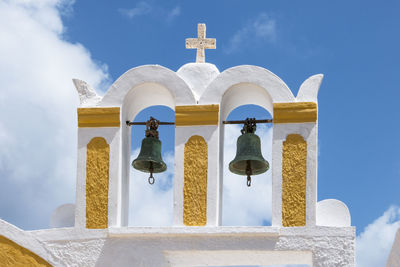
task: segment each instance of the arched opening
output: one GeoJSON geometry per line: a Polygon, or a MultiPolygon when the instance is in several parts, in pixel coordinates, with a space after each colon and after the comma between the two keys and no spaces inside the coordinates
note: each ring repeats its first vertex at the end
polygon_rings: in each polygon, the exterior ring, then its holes
{"type": "MultiPolygon", "coordinates": [[[[236,154],[237,140],[241,134],[242,124],[227,124],[222,126],[223,138],[224,142],[223,149],[223,174],[222,178],[223,182],[222,205],[222,225],[229,226],[260,226],[271,225],[272,193],[272,124],[259,123],[255,134],[259,136],[261,141],[261,149],[263,157],[269,162],[269,170],[262,174],[252,176],[252,182],[250,188],[246,184],[246,177],[237,175],[229,171],[229,164],[234,158],[236,154]]],[[[227,115],[226,120],[243,120],[247,118],[266,119],[272,119],[271,114],[264,108],[257,105],[249,104],[239,106],[234,109],[227,115]]]]}
{"type": "MultiPolygon", "coordinates": [[[[173,215],[173,185],[174,163],[174,148],[175,130],[173,125],[162,125],[158,126],[159,138],[162,144],[161,148],[162,158],[168,169],[164,172],[154,174],[155,181],[153,185],[148,184],[149,174],[134,169],[131,165],[132,161],[137,158],[140,151],[142,140],[145,136],[146,125],[131,125],[131,145],[129,193],[129,226],[168,226],[172,225],[173,215]]],[[[171,108],[166,106],[156,105],[141,110],[132,121],[137,122],[146,122],[151,116],[162,122],[174,122],[175,113],[171,108]]]]}
{"type": "MultiPolygon", "coordinates": [[[[151,191],[148,187],[140,187],[141,184],[146,185],[148,177],[147,173],[134,172],[131,165],[132,161],[137,155],[132,154],[132,144],[136,147],[138,143],[140,148],[141,140],[145,137],[144,132],[145,126],[122,126],[122,178],[121,189],[122,211],[122,225],[143,226],[170,225],[167,221],[169,217],[166,215],[161,221],[161,216],[157,215],[158,210],[154,204],[158,202],[153,198],[164,194],[153,195],[156,187],[152,187],[151,191]],[[135,177],[139,178],[137,182],[135,177]],[[144,189],[141,192],[140,188],[144,189]]],[[[143,83],[130,89],[126,94],[123,101],[122,110],[122,121],[147,121],[152,116],[161,121],[167,119],[174,122],[174,112],[172,110],[175,105],[175,100],[172,94],[164,85],[156,83],[143,83]],[[162,104],[165,111],[158,110],[162,104]],[[163,117],[169,114],[168,118],[163,117]]],[[[163,131],[164,125],[158,128],[163,131]]],[[[171,200],[170,205],[172,210],[173,205],[171,200]]],[[[164,146],[162,152],[167,151],[164,146]]],[[[175,137],[171,135],[171,141],[175,137]]],[[[167,134],[160,133],[166,136],[167,134]]]]}
{"type": "MultiPolygon", "coordinates": [[[[147,65],[134,68],[129,70],[116,80],[102,99],[99,106],[104,107],[121,107],[121,122],[130,121],[135,118],[140,111],[151,106],[162,105],[175,109],[175,106],[184,105],[191,105],[195,104],[195,99],[188,85],[173,71],[158,65],[147,65]]],[[[131,162],[131,128],[122,122],[119,134],[115,137],[115,141],[118,145],[117,149],[121,151],[115,155],[115,161],[119,164],[112,167],[115,173],[110,184],[109,199],[110,208],[109,211],[109,221],[112,226],[129,226],[129,197],[131,162]]]]}

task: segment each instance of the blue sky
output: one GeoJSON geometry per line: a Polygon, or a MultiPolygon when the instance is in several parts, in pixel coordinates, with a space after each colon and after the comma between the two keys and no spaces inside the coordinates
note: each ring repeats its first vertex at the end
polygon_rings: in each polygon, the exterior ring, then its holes
{"type": "MultiPolygon", "coordinates": [[[[52,210],[65,202],[74,202],[76,159],[76,110],[78,98],[70,79],[77,78],[87,81],[102,95],[110,84],[130,68],[146,64],[158,64],[176,71],[184,64],[195,60],[195,50],[185,50],[185,38],[197,37],[197,23],[207,23],[207,37],[217,38],[217,50],[206,50],[206,61],[215,64],[220,71],[241,64],[257,65],[268,69],[283,79],[295,96],[301,83],[311,75],[321,73],[325,75],[319,94],[319,136],[318,199],[335,198],[344,201],[349,208],[364,252],[368,251],[368,245],[380,236],[379,228],[397,229],[400,219],[400,199],[398,191],[400,187],[400,128],[397,122],[400,115],[397,102],[400,97],[400,34],[399,1],[200,1],[128,1],[60,0],[16,1],[0,0],[0,111],[0,175],[2,182],[0,193],[0,217],[24,229],[46,228],[52,210]]],[[[135,119],[143,120],[153,113],[161,119],[173,120],[173,110],[165,112],[165,108],[154,108],[143,112],[135,119]]],[[[265,116],[259,109],[247,108],[231,113],[231,118],[239,118],[244,115],[265,116]]],[[[172,148],[172,139],[165,138],[163,149],[167,152],[172,148]]],[[[389,237],[381,240],[386,254],[391,241],[389,237]]],[[[369,261],[380,265],[383,259],[377,255],[369,261]]],[[[137,149],[142,136],[138,133],[133,150],[137,149]]],[[[170,137],[174,132],[166,129],[161,135],[170,137]]]]}

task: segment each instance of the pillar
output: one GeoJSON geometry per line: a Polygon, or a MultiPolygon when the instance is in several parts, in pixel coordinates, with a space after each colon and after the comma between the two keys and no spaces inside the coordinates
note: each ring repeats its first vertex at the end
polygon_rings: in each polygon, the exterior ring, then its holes
{"type": "Polygon", "coordinates": [[[219,169],[218,165],[219,153],[219,135],[218,131],[219,105],[193,105],[189,106],[175,106],[175,160],[174,193],[174,225],[183,226],[183,225],[192,226],[216,226],[219,222],[219,205],[218,201],[219,181],[219,169]]]}
{"type": "Polygon", "coordinates": [[[291,103],[274,103],[273,120],[274,120],[273,135],[273,158],[272,162],[273,178],[272,184],[273,188],[272,219],[272,225],[289,227],[300,226],[314,226],[316,222],[317,180],[317,103],[313,102],[293,102],[291,103]]]}

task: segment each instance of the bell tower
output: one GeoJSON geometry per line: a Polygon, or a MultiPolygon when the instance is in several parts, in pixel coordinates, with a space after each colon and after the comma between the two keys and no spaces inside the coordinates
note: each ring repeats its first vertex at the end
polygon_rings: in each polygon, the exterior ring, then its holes
{"type": "MultiPolygon", "coordinates": [[[[198,24],[198,39],[186,39],[186,47],[197,49],[196,62],[184,65],[176,73],[161,66],[141,66],[129,70],[114,83],[103,98],[94,103],[78,109],[78,148],[79,162],[77,194],[76,228],[89,229],[106,229],[116,238],[133,235],[140,231],[146,236],[147,231],[163,234],[171,233],[176,239],[174,248],[161,246],[154,254],[160,253],[160,261],[153,266],[162,266],[161,262],[168,262],[173,266],[200,266],[210,253],[216,259],[210,265],[265,264],[281,264],[298,263],[316,266],[354,266],[354,228],[350,226],[350,215],[345,204],[337,200],[317,201],[317,165],[318,109],[317,94],[324,75],[318,74],[310,77],[301,85],[296,97],[280,78],[268,70],[257,66],[244,65],[230,68],[221,73],[213,64],[205,63],[205,48],[216,48],[216,40],[207,38],[205,24],[198,24]],[[175,111],[174,223],[172,228],[146,230],[127,226],[127,214],[130,159],[130,127],[125,122],[134,117],[141,110],[149,106],[159,104],[169,106],[175,111]],[[251,176],[264,171],[272,171],[272,227],[221,227],[224,127],[229,113],[239,105],[254,104],[265,108],[273,117],[271,121],[265,121],[273,124],[272,161],[267,163],[260,154],[255,161],[245,151],[252,142],[263,142],[252,131],[251,125],[257,122],[244,118],[242,123],[246,125],[244,134],[238,139],[238,154],[229,167],[232,172],[246,176],[249,186],[251,176]],[[219,244],[211,249],[198,243],[196,236],[207,236],[219,244]],[[263,255],[257,260],[246,262],[243,257],[237,256],[236,250],[253,255],[263,255]],[[178,244],[187,238],[193,241],[190,252],[178,244]],[[228,239],[239,235],[248,237],[233,244],[228,239]],[[222,250],[231,255],[233,260],[222,260],[222,250]],[[252,246],[248,247],[247,239],[254,241],[252,246]],[[191,237],[185,235],[186,231],[191,233],[191,237]],[[268,246],[261,245],[264,239],[268,246]]],[[[144,154],[153,152],[147,151],[132,163],[135,168],[147,172],[155,166],[144,154]]]]}
{"type": "MultiPolygon", "coordinates": [[[[77,180],[74,227],[24,232],[0,221],[0,227],[13,234],[3,235],[10,240],[8,246],[17,249],[35,244],[40,248],[33,251],[40,257],[37,261],[45,260],[51,266],[131,266],[162,267],[263,265],[304,264],[315,267],[332,266],[354,267],[355,261],[355,228],[351,226],[350,214],[344,202],[332,199],[317,201],[318,135],[318,105],[317,94],[323,78],[321,74],[314,75],[305,80],[295,96],[282,79],[263,67],[248,65],[235,66],[220,72],[215,65],[205,62],[205,49],[216,49],[216,39],[206,38],[205,24],[198,24],[198,39],[186,39],[186,47],[197,49],[196,62],[186,64],[176,71],[157,65],[140,66],[128,70],[111,85],[102,98],[85,81],[73,80],[81,100],[78,110],[77,180]],[[164,105],[175,111],[175,155],[173,186],[174,197],[173,206],[174,216],[173,225],[168,227],[128,227],[128,208],[131,159],[131,121],[141,110],[154,105],[164,105]],[[243,175],[243,186],[250,185],[252,176],[267,171],[272,173],[272,226],[221,226],[224,136],[228,114],[238,106],[252,104],[265,108],[272,116],[272,120],[259,121],[243,118],[243,134],[238,141],[237,156],[228,167],[232,172],[243,175]],[[263,140],[254,133],[256,123],[272,123],[272,158],[266,161],[258,150],[263,140]]],[[[159,151],[161,144],[157,138],[157,125],[163,123],[152,118],[147,125],[147,131],[139,157],[133,161],[133,168],[149,173],[149,183],[154,182],[152,174],[166,169],[159,151]]]]}

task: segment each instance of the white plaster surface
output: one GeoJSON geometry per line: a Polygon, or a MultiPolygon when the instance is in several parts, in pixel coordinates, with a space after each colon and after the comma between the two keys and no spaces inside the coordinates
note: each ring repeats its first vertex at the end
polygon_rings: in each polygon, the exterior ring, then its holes
{"type": "Polygon", "coordinates": [[[72,227],[74,226],[75,216],[75,205],[73,204],[67,203],[69,204],[64,204],[56,208],[55,210],[52,214],[50,220],[50,228],[72,227]]]}
{"type": "Polygon", "coordinates": [[[190,251],[167,251],[163,253],[171,266],[182,267],[187,267],[192,266],[196,267],[201,266],[220,266],[257,265],[300,264],[312,264],[312,255],[311,251],[271,251],[229,250],[207,251],[201,251],[194,250],[190,251]]]}
{"type": "Polygon", "coordinates": [[[216,66],[214,64],[206,63],[189,63],[182,66],[177,72],[178,76],[182,78],[190,87],[196,100],[197,102],[203,93],[207,87],[220,73],[216,66]]]}
{"type": "Polygon", "coordinates": [[[175,105],[190,105],[195,104],[195,99],[192,92],[189,87],[176,73],[169,69],[158,65],[146,65],[138,67],[129,70],[116,80],[111,86],[101,101],[100,106],[121,106],[127,93],[133,88],[144,83],[153,83],[158,84],[168,89],[174,98],[175,102],[175,105]]]}
{"type": "Polygon", "coordinates": [[[318,202],[316,210],[317,214],[316,221],[317,225],[321,226],[325,226],[346,227],[351,226],[351,220],[350,213],[346,205],[341,201],[334,199],[327,199],[318,202]]]}
{"type": "Polygon", "coordinates": [[[76,88],[79,95],[80,101],[80,107],[84,107],[97,106],[100,101],[101,101],[102,97],[98,95],[95,91],[89,84],[82,80],[77,79],[73,79],[73,82],[76,88]]]}
{"type": "Polygon", "coordinates": [[[119,163],[120,163],[120,128],[116,127],[103,127],[99,128],[78,128],[78,161],[77,172],[75,218],[75,227],[84,228],[86,227],[86,177],[86,162],[87,144],[95,137],[103,137],[110,146],[109,186],[108,221],[109,226],[121,226],[122,222],[122,213],[128,211],[123,209],[121,197],[122,185],[120,171],[121,171],[119,163]]]}
{"type": "Polygon", "coordinates": [[[400,228],[399,228],[396,234],[396,236],[391,250],[387,261],[386,267],[399,267],[400,265],[400,228]]]}
{"type": "Polygon", "coordinates": [[[194,266],[246,264],[253,265],[261,264],[265,265],[274,264],[309,264],[314,267],[331,266],[354,266],[354,251],[355,229],[351,227],[298,227],[288,228],[266,227],[128,227],[98,230],[92,230],[72,228],[66,228],[32,231],[28,232],[43,243],[47,251],[58,258],[54,266],[146,266],[150,267],[167,266],[194,266]]]}
{"type": "Polygon", "coordinates": [[[227,119],[229,113],[239,106],[244,105],[251,104],[258,105],[266,109],[271,114],[273,114],[273,102],[267,90],[257,85],[250,83],[239,83],[227,88],[222,98],[220,105],[220,122],[227,119]]]}
{"type": "MultiPolygon", "coordinates": [[[[225,92],[229,88],[237,84],[244,83],[253,84],[262,88],[267,91],[273,102],[294,102],[295,99],[292,93],[285,83],[277,76],[268,70],[257,66],[244,65],[233,67],[224,71],[218,76],[213,81],[207,88],[201,97],[200,96],[199,104],[211,104],[220,103],[225,92]]],[[[271,108],[267,110],[272,114],[271,108]]],[[[244,97],[246,92],[242,92],[244,97]]]]}
{"type": "Polygon", "coordinates": [[[322,82],[323,76],[323,74],[318,74],[310,77],[303,82],[298,92],[296,99],[299,102],[317,102],[317,98],[319,89],[322,82]]]}

